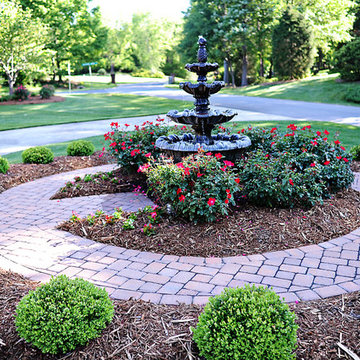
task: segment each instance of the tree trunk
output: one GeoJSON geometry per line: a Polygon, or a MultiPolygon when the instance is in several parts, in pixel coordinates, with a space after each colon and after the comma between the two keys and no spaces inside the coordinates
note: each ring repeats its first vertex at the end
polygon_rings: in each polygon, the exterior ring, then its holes
{"type": "Polygon", "coordinates": [[[264,62],[262,54],[260,54],[260,68],[259,75],[260,77],[264,77],[264,62]]]}
{"type": "Polygon", "coordinates": [[[273,62],[271,58],[270,62],[270,66],[269,71],[268,78],[271,79],[273,75],[273,62]]]}
{"type": "Polygon", "coordinates": [[[236,87],[235,80],[235,76],[234,71],[232,66],[232,62],[230,60],[229,62],[229,67],[232,80],[232,87],[234,88],[236,87]]]}
{"type": "Polygon", "coordinates": [[[114,84],[116,83],[115,78],[115,74],[114,65],[115,64],[111,63],[111,67],[110,71],[111,77],[111,83],[114,84]]]}
{"type": "Polygon", "coordinates": [[[324,69],[323,58],[323,53],[321,48],[318,48],[318,53],[319,57],[318,68],[319,71],[323,69],[324,69]]]}
{"type": "Polygon", "coordinates": [[[57,70],[58,74],[58,83],[61,83],[62,81],[62,76],[60,67],[60,63],[59,59],[56,59],[57,70]]]}
{"type": "Polygon", "coordinates": [[[248,85],[247,78],[248,66],[247,53],[247,49],[246,45],[243,45],[242,48],[242,70],[241,85],[242,87],[248,85]]]}
{"type": "Polygon", "coordinates": [[[9,92],[10,97],[12,94],[13,96],[14,88],[14,83],[13,79],[10,79],[12,78],[8,76],[9,92]]]}

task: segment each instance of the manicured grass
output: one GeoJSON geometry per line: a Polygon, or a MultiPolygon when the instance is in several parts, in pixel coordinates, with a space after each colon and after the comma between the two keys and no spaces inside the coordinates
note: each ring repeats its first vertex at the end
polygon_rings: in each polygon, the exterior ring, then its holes
{"type": "Polygon", "coordinates": [[[360,88],[360,82],[347,83],[335,81],[339,78],[338,74],[326,75],[328,74],[322,74],[322,75],[310,77],[302,80],[283,83],[275,85],[254,85],[243,88],[230,89],[230,88],[223,89],[222,93],[238,95],[264,97],[295,100],[312,102],[338,104],[347,105],[360,106],[359,104],[347,102],[348,101],[343,100],[344,93],[350,88],[360,88]]]}
{"type": "MultiPolygon", "coordinates": [[[[333,140],[334,135],[339,135],[339,139],[348,151],[353,146],[360,144],[360,127],[349,125],[345,125],[328,122],[302,121],[253,121],[251,122],[234,122],[226,126],[234,133],[249,126],[270,127],[277,127],[282,131],[286,131],[289,124],[294,123],[299,126],[311,125],[314,131],[322,131],[327,130],[331,133],[328,136],[329,141],[333,140]]],[[[47,145],[54,152],[55,156],[61,156],[66,155],[66,148],[71,141],[47,145]]],[[[94,144],[96,152],[104,147],[104,136],[94,136],[83,139],[90,141],[94,144]]],[[[2,156],[8,159],[10,163],[21,163],[22,161],[21,155],[22,151],[12,153],[2,156]]]]}
{"type": "Polygon", "coordinates": [[[171,109],[181,109],[191,106],[190,102],[143,96],[115,94],[81,94],[77,95],[66,95],[66,102],[28,105],[0,105],[0,130],[5,130],[47,125],[70,123],[106,119],[111,119],[151,115],[156,115],[166,113],[171,109]]]}
{"type": "MultiPolygon", "coordinates": [[[[62,156],[67,155],[66,151],[67,147],[71,142],[76,140],[72,140],[72,141],[63,142],[54,144],[46,145],[46,147],[49,147],[53,152],[55,157],[56,156],[62,156]]],[[[93,143],[95,147],[95,151],[103,150],[101,149],[105,146],[104,137],[105,136],[92,136],[94,137],[83,138],[80,140],[87,140],[92,142],[93,143]]],[[[21,158],[22,151],[18,151],[16,152],[7,154],[1,156],[8,159],[10,163],[22,163],[22,156],[21,158]]]]}

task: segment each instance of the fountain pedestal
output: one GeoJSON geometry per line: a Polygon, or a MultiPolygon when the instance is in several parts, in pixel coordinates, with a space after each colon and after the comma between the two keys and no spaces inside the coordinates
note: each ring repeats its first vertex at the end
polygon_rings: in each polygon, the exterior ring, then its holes
{"type": "Polygon", "coordinates": [[[220,111],[216,110],[210,110],[209,96],[218,92],[226,85],[221,81],[215,81],[211,83],[207,83],[207,73],[218,69],[218,63],[207,63],[206,41],[203,37],[199,37],[199,49],[197,54],[198,62],[193,64],[186,64],[185,68],[189,71],[194,72],[198,75],[197,83],[194,84],[190,82],[180,83],[180,88],[192,95],[195,99],[195,109],[182,111],[172,110],[168,112],[167,116],[175,122],[187,125],[191,125],[195,132],[195,136],[191,134],[185,134],[181,137],[176,135],[162,136],[156,140],[155,145],[169,155],[174,157],[174,161],[181,161],[182,157],[198,152],[201,149],[206,152],[221,153],[229,160],[234,161],[239,158],[246,148],[251,145],[251,141],[247,136],[235,134],[230,136],[223,134],[211,135],[212,131],[216,125],[230,121],[237,114],[231,110],[220,111]]]}

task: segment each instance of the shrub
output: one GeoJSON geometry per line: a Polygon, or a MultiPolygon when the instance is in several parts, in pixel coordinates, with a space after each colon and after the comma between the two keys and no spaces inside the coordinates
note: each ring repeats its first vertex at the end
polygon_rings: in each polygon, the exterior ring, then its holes
{"type": "Polygon", "coordinates": [[[14,91],[13,98],[16,100],[25,100],[29,98],[30,92],[22,85],[21,85],[14,91]]]}
{"type": "Polygon", "coordinates": [[[97,72],[97,75],[101,76],[105,76],[107,73],[105,69],[104,68],[100,68],[97,72]]]}
{"type": "Polygon", "coordinates": [[[360,103],[360,87],[353,87],[355,88],[351,88],[347,89],[343,96],[343,98],[344,100],[349,102],[360,103]]]}
{"type": "Polygon", "coordinates": [[[95,150],[95,148],[93,144],[89,141],[83,140],[77,140],[79,141],[74,141],[69,144],[67,148],[67,155],[72,156],[88,156],[93,154],[95,150]]]}
{"type": "Polygon", "coordinates": [[[0,98],[0,102],[5,102],[9,101],[14,100],[14,96],[12,95],[2,95],[0,98]]]}
{"type": "Polygon", "coordinates": [[[342,79],[349,81],[356,81],[360,80],[360,37],[357,37],[345,45],[335,52],[334,59],[334,71],[338,71],[342,79]]]}
{"type": "Polygon", "coordinates": [[[54,156],[53,152],[48,148],[43,146],[36,146],[38,147],[34,147],[24,150],[22,153],[22,159],[24,163],[28,163],[45,164],[53,162],[54,156]]]}
{"type": "MultiPolygon", "coordinates": [[[[332,142],[328,140],[328,131],[314,133],[309,125],[300,129],[292,123],[287,133],[279,134],[276,128],[271,129],[272,133],[271,144],[267,131],[255,130],[256,143],[261,145],[259,151],[250,153],[248,159],[242,160],[239,164],[239,177],[244,187],[244,191],[250,201],[260,205],[283,207],[292,207],[300,204],[309,206],[321,201],[332,193],[350,186],[353,181],[354,177],[350,167],[350,157],[338,139],[332,142]],[[261,134],[264,134],[264,142],[261,141],[261,134]]],[[[250,133],[254,130],[247,129],[250,133]]]]}
{"type": "Polygon", "coordinates": [[[359,145],[352,147],[350,151],[351,154],[354,160],[359,161],[360,161],[360,145],[359,145]]]}
{"type": "Polygon", "coordinates": [[[9,167],[9,163],[7,159],[0,156],[0,173],[6,174],[10,166],[9,167]]]}
{"type": "Polygon", "coordinates": [[[202,355],[207,359],[215,360],[230,359],[238,360],[261,359],[267,359],[286,360],[295,358],[294,350],[296,346],[296,336],[297,326],[295,322],[295,315],[291,312],[286,304],[282,303],[279,297],[276,293],[265,288],[246,285],[244,288],[225,289],[222,294],[209,299],[209,303],[205,307],[199,318],[197,326],[193,331],[193,337],[202,355]]]}
{"type": "Polygon", "coordinates": [[[273,29],[272,46],[272,56],[275,72],[279,79],[296,79],[305,77],[308,74],[313,62],[314,57],[311,28],[306,22],[302,14],[288,7],[280,19],[278,25],[273,29]]]}
{"type": "Polygon", "coordinates": [[[85,345],[89,340],[99,336],[101,332],[112,319],[114,312],[112,303],[105,289],[101,289],[82,279],[69,280],[64,274],[51,279],[49,283],[42,285],[34,291],[30,291],[19,303],[16,310],[16,327],[21,337],[38,348],[44,353],[49,353],[53,354],[64,353],[74,350],[78,346],[85,345]]]}
{"type": "Polygon", "coordinates": [[[48,99],[52,97],[50,96],[53,96],[55,92],[55,87],[52,85],[44,85],[40,91],[40,97],[43,99],[48,99]]]}
{"type": "MultiPolygon", "coordinates": [[[[135,132],[122,131],[118,123],[111,123],[112,130],[103,136],[108,143],[108,149],[111,154],[116,157],[119,165],[126,171],[130,173],[136,172],[139,168],[142,165],[148,161],[150,156],[156,159],[160,156],[160,151],[155,146],[155,142],[157,138],[163,135],[167,135],[171,129],[169,126],[159,126],[163,119],[157,119],[156,123],[147,121],[142,124],[142,126],[135,126],[135,132]]],[[[126,124],[124,125],[127,127],[130,125],[126,124]]]]}
{"type": "Polygon", "coordinates": [[[184,158],[182,163],[175,164],[168,161],[161,163],[154,163],[145,170],[148,176],[149,189],[160,199],[163,205],[168,204],[175,210],[178,215],[182,215],[194,222],[205,221],[215,221],[221,215],[228,215],[229,205],[234,204],[234,193],[240,189],[236,178],[231,169],[232,163],[225,160],[220,160],[222,156],[219,153],[213,156],[209,153],[192,155],[184,158]]]}
{"type": "Polygon", "coordinates": [[[161,72],[154,72],[150,70],[144,69],[138,69],[134,71],[133,71],[131,75],[135,77],[140,77],[157,78],[163,78],[164,76],[165,75],[161,72]]]}

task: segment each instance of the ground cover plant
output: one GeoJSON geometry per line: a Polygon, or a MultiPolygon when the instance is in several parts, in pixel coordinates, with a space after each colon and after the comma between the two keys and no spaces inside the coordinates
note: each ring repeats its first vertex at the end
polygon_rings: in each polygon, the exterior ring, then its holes
{"type": "Polygon", "coordinates": [[[69,123],[107,119],[132,117],[137,116],[156,115],[160,113],[166,113],[169,108],[189,107],[192,103],[183,101],[134,95],[114,94],[88,94],[68,95],[62,95],[66,98],[66,102],[58,103],[36,104],[29,106],[0,106],[0,130],[6,130],[23,128],[37,126],[69,123]]]}
{"type": "MultiPolygon", "coordinates": [[[[80,347],[67,354],[65,358],[71,360],[87,360],[107,359],[112,357],[136,360],[144,359],[149,360],[179,360],[190,359],[197,360],[201,359],[193,341],[190,327],[196,327],[198,317],[203,307],[196,305],[159,305],[137,300],[114,300],[114,318],[107,328],[103,331],[100,337],[92,340],[84,347],[80,347]]],[[[360,295],[359,292],[316,301],[293,303],[289,305],[291,311],[296,313],[296,322],[299,326],[298,333],[298,346],[296,350],[297,360],[318,360],[322,359],[331,360],[339,359],[337,344],[341,333],[345,345],[359,355],[360,343],[360,330],[358,325],[360,312],[360,295]]],[[[0,346],[0,357],[9,360],[16,360],[23,358],[30,360],[56,360],[58,356],[42,354],[39,350],[21,340],[16,330],[14,319],[16,306],[22,297],[27,294],[29,290],[34,290],[39,284],[14,273],[0,269],[0,339],[4,342],[0,346]]],[[[343,352],[341,358],[346,359],[343,352]]]]}

